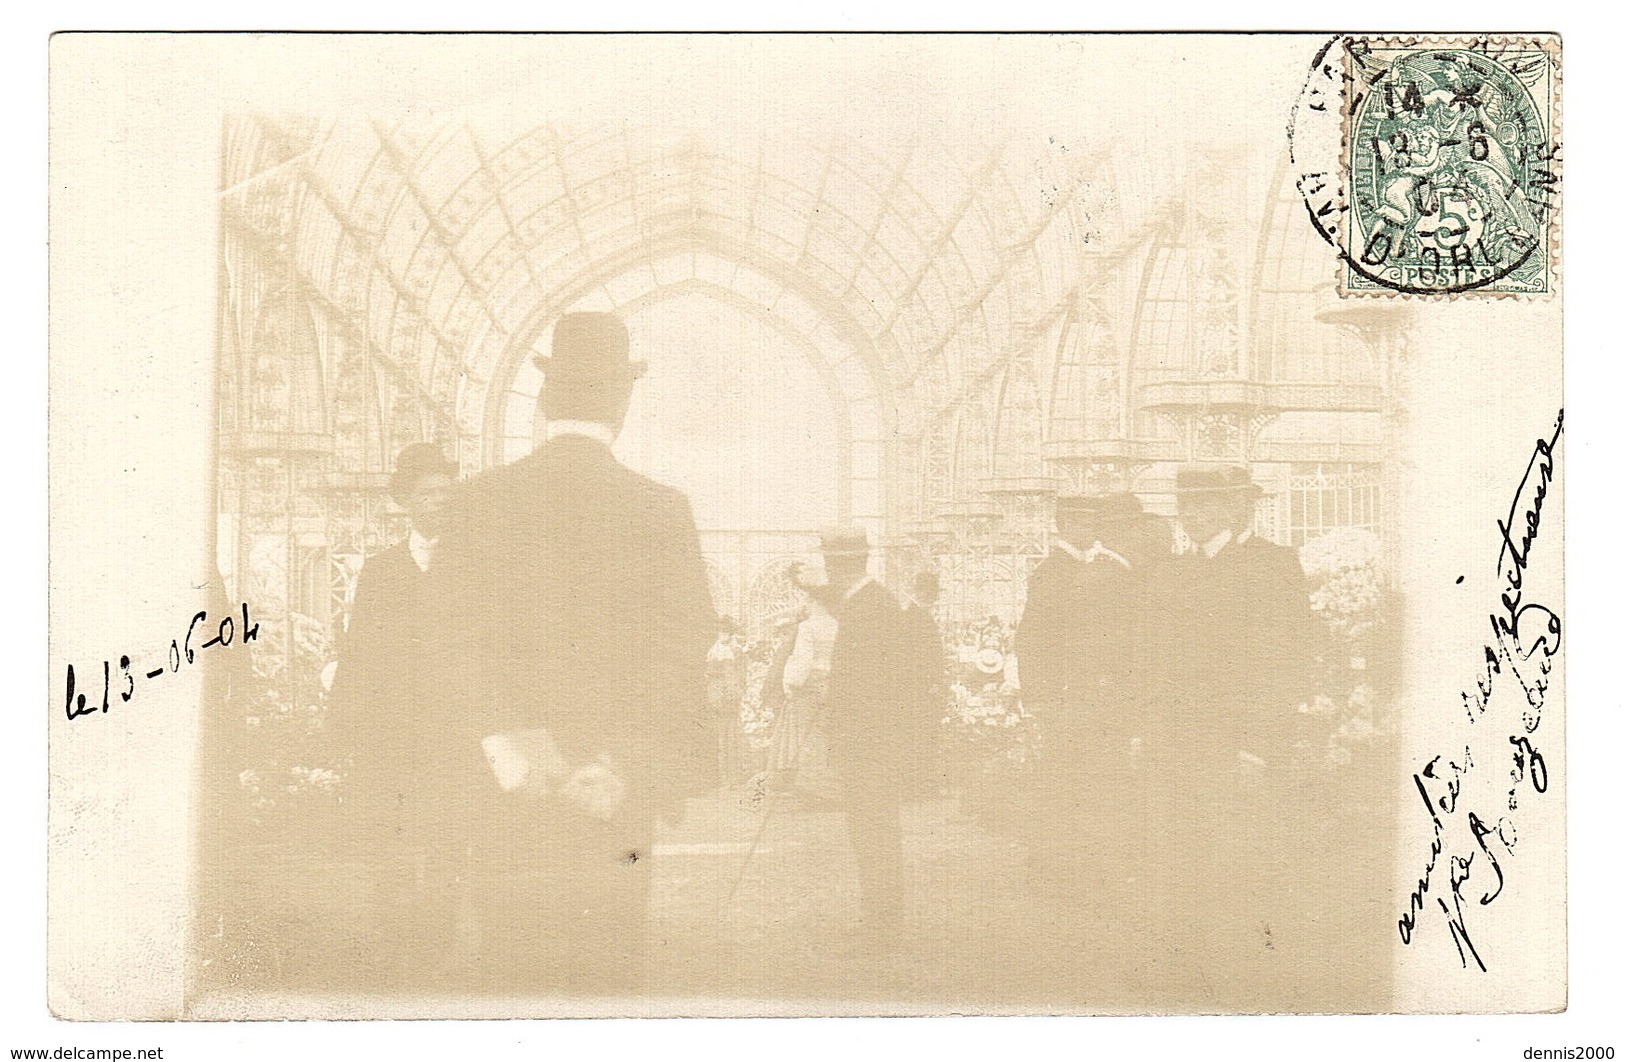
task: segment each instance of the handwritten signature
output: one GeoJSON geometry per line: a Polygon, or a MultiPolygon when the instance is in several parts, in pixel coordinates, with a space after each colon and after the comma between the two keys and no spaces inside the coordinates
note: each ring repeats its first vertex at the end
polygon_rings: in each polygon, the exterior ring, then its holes
{"type": "MultiPolygon", "coordinates": [[[[218,646],[229,647],[235,641],[244,645],[258,640],[259,623],[250,621],[249,606],[245,601],[241,607],[240,629],[234,614],[225,616],[210,628],[207,610],[201,610],[194,615],[184,636],[172,640],[165,664],[140,674],[149,682],[166,674],[179,672],[183,666],[194,663],[200,651],[218,646]],[[200,638],[212,630],[214,636],[193,646],[194,638],[200,638]]],[[[99,706],[89,701],[86,693],[77,690],[77,678],[74,665],[69,663],[66,670],[66,715],[69,720],[109,711],[113,681],[113,666],[111,660],[103,660],[103,691],[99,706]]],[[[119,698],[122,703],[131,702],[136,690],[138,672],[132,670],[131,657],[127,654],[118,657],[119,698]]]]}
{"type": "Polygon", "coordinates": [[[1563,411],[1559,409],[1551,435],[1536,442],[1504,521],[1496,521],[1501,543],[1496,560],[1499,598],[1489,615],[1490,636],[1482,648],[1483,666],[1461,697],[1468,722],[1479,729],[1495,693],[1516,682],[1518,729],[1491,743],[1508,758],[1510,786],[1505,795],[1506,815],[1496,811],[1493,827],[1475,810],[1461,808],[1462,785],[1475,768],[1472,745],[1465,743],[1459,756],[1435,755],[1412,779],[1433,828],[1428,857],[1397,926],[1403,944],[1412,944],[1440,859],[1447,856],[1448,896],[1431,897],[1442,912],[1464,969],[1470,961],[1481,971],[1488,970],[1469,932],[1463,906],[1465,895],[1476,890],[1478,906],[1488,906],[1501,896],[1506,882],[1502,859],[1511,857],[1518,838],[1510,814],[1518,809],[1520,793],[1526,784],[1538,794],[1546,792],[1550,780],[1545,760],[1531,738],[1540,726],[1550,672],[1563,637],[1560,616],[1544,605],[1524,600],[1524,581],[1539,531],[1543,506],[1556,470],[1556,448],[1563,431],[1563,411]],[[1449,836],[1454,823],[1463,823],[1470,838],[1457,851],[1449,836]]]}

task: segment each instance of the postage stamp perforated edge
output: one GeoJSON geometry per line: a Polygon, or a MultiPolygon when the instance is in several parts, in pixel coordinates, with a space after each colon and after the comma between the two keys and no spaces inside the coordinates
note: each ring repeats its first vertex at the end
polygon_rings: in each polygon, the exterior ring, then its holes
{"type": "Polygon", "coordinates": [[[1460,298],[1532,300],[1549,298],[1561,292],[1562,270],[1561,186],[1562,158],[1562,85],[1561,36],[1555,33],[1530,34],[1344,34],[1341,50],[1344,69],[1338,178],[1349,219],[1336,265],[1338,297],[1446,301],[1460,298]],[[1353,94],[1358,78],[1351,49],[1357,45],[1369,50],[1457,50],[1482,52],[1491,57],[1511,51],[1540,51],[1548,58],[1547,138],[1556,155],[1548,163],[1559,182],[1540,236],[1545,262],[1545,289],[1538,291],[1499,288],[1493,283],[1470,287],[1419,291],[1380,284],[1352,270],[1354,232],[1357,222],[1353,217],[1354,173],[1353,140],[1359,102],[1353,94]]]}

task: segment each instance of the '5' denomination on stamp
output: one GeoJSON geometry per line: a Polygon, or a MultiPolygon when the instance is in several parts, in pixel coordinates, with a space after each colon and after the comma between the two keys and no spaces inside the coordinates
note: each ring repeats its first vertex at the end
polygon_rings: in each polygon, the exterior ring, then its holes
{"type": "Polygon", "coordinates": [[[1345,47],[1347,86],[1344,114],[1344,182],[1349,212],[1341,281],[1342,293],[1541,295],[1553,291],[1555,236],[1561,154],[1555,128],[1558,94],[1558,53],[1555,38],[1356,38],[1345,47]]]}

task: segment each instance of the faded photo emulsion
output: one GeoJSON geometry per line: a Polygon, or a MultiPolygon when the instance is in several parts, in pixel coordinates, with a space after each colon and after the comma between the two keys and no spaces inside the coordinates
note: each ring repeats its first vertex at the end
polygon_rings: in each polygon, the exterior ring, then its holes
{"type": "Polygon", "coordinates": [[[698,1015],[1343,1013],[1560,1009],[1566,1000],[1562,676],[1561,50],[1555,37],[1462,35],[348,36],[59,35],[52,44],[51,658],[50,997],[59,1017],[180,1019],[698,1015]],[[120,898],[87,912],[87,879],[120,898]]]}

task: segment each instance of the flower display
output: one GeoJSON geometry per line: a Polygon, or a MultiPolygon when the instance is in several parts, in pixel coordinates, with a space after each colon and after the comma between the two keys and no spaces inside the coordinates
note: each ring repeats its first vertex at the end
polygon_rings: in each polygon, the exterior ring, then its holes
{"type": "Polygon", "coordinates": [[[1301,547],[1300,559],[1311,586],[1310,605],[1325,624],[1335,651],[1329,653],[1320,691],[1302,710],[1321,719],[1321,732],[1326,734],[1322,765],[1331,768],[1349,768],[1380,743],[1393,739],[1399,731],[1393,699],[1380,691],[1382,676],[1370,659],[1381,650],[1384,629],[1395,607],[1388,584],[1379,536],[1360,528],[1342,528],[1327,533],[1301,547]]]}
{"type": "Polygon", "coordinates": [[[1358,528],[1342,528],[1330,532],[1304,545],[1300,551],[1300,561],[1311,582],[1310,605],[1320,615],[1334,634],[1350,639],[1365,634],[1381,622],[1386,586],[1380,539],[1374,533],[1358,528]]]}
{"type": "Polygon", "coordinates": [[[267,624],[255,649],[249,676],[232,690],[232,715],[243,723],[244,740],[238,752],[242,768],[237,775],[238,789],[244,799],[242,809],[252,823],[269,830],[288,830],[309,816],[331,811],[342,795],[345,769],[326,738],[327,689],[335,645],[324,627],[312,618],[296,613],[291,615],[292,660],[283,653],[283,629],[267,624]]]}
{"type": "Polygon", "coordinates": [[[1396,738],[1399,732],[1397,712],[1390,699],[1379,697],[1369,685],[1357,684],[1349,691],[1346,697],[1336,701],[1322,695],[1316,701],[1324,701],[1326,711],[1335,723],[1326,741],[1323,761],[1325,766],[1334,768],[1350,766],[1379,744],[1396,738]]]}
{"type": "Polygon", "coordinates": [[[772,741],[772,730],[776,712],[772,698],[764,699],[764,687],[774,667],[776,652],[783,647],[783,639],[793,636],[791,632],[783,631],[748,643],[740,651],[745,659],[743,687],[738,715],[739,724],[751,747],[757,751],[767,750],[772,741]]]}
{"type": "Polygon", "coordinates": [[[1346,527],[1331,530],[1304,544],[1299,551],[1300,561],[1306,574],[1312,578],[1322,578],[1339,571],[1355,568],[1379,568],[1382,564],[1382,546],[1379,536],[1368,530],[1356,527],[1346,527]]]}

